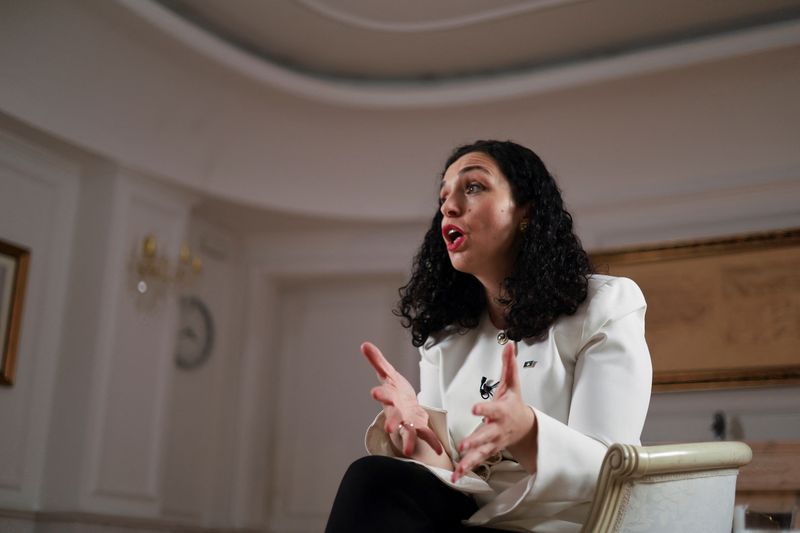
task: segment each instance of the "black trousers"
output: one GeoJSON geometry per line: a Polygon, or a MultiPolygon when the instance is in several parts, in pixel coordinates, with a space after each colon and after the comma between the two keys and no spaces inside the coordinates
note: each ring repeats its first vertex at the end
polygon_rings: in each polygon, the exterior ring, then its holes
{"type": "Polygon", "coordinates": [[[471,497],[452,489],[443,483],[432,473],[420,465],[381,456],[367,456],[353,462],[344,475],[334,502],[325,533],[459,533],[498,532],[498,530],[476,527],[466,527],[460,523],[477,510],[477,505],[471,497]]]}

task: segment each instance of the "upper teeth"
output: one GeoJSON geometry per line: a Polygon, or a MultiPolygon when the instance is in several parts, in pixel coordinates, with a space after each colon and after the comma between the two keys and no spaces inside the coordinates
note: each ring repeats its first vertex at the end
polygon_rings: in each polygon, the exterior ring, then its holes
{"type": "Polygon", "coordinates": [[[449,240],[454,241],[460,234],[460,232],[454,229],[450,229],[447,233],[447,236],[449,240]]]}

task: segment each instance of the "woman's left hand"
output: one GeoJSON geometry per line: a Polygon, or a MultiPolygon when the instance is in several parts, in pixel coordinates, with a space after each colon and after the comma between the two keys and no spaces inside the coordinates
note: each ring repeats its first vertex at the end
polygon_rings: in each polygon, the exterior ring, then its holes
{"type": "Polygon", "coordinates": [[[536,416],[532,409],[523,401],[515,357],[515,343],[508,343],[503,350],[503,368],[501,380],[497,393],[491,401],[478,403],[472,409],[473,414],[484,417],[484,423],[459,444],[461,459],[457,465],[451,478],[453,482],[501,450],[506,449],[529,471],[536,468],[536,416]]]}

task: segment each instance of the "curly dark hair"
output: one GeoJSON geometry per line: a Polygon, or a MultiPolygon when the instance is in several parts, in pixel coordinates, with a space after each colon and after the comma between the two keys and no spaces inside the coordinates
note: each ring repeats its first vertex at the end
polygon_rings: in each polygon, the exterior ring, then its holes
{"type": "MultiPolygon", "coordinates": [[[[445,170],[462,156],[472,152],[481,152],[492,158],[509,182],[514,202],[519,206],[529,205],[529,224],[524,231],[512,272],[503,282],[504,303],[506,307],[507,336],[513,340],[528,338],[542,340],[546,338],[549,328],[560,316],[574,314],[587,295],[588,278],[594,271],[587,254],[574,233],[572,216],[565,209],[559,188],[542,161],[532,150],[510,141],[481,140],[455,149],[446,162],[445,170]]],[[[473,275],[454,270],[441,234],[442,212],[437,210],[414,261],[411,277],[408,283],[399,290],[401,298],[394,313],[402,319],[403,326],[411,329],[413,345],[419,347],[432,335],[454,325],[461,333],[477,326],[487,303],[483,286],[473,275]]]]}

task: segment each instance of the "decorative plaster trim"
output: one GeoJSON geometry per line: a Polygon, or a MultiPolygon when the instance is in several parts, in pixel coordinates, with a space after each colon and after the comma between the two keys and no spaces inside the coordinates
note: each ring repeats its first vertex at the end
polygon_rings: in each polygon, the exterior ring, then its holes
{"type": "MultiPolygon", "coordinates": [[[[87,508],[98,509],[112,513],[129,513],[153,516],[159,512],[161,493],[162,456],[166,405],[170,359],[164,358],[158,361],[162,368],[151,371],[156,380],[151,384],[156,397],[146,451],[142,452],[147,458],[147,472],[142,486],[133,488],[108,486],[109,478],[104,469],[105,454],[110,453],[107,442],[115,405],[110,402],[112,382],[121,359],[118,353],[118,334],[126,307],[132,305],[128,300],[127,281],[130,244],[135,243],[143,232],[138,230],[149,225],[156,215],[167,222],[161,227],[170,244],[177,245],[185,236],[192,195],[172,194],[159,183],[141,179],[119,167],[110,178],[115,180],[112,199],[114,216],[108,236],[108,263],[102,283],[102,308],[108,310],[100,319],[94,380],[95,386],[90,404],[89,446],[87,450],[87,468],[83,474],[81,501],[87,508]]],[[[177,311],[169,304],[155,311],[159,316],[152,334],[160,336],[160,346],[167,346],[173,334],[177,311]]]]}
{"type": "MultiPolygon", "coordinates": [[[[269,470],[272,474],[267,487],[268,501],[267,525],[270,531],[314,531],[324,524],[327,517],[327,509],[297,508],[303,504],[292,498],[292,494],[303,493],[293,485],[298,482],[293,475],[292,466],[285,458],[298,440],[297,428],[287,429],[287,420],[291,417],[290,392],[284,389],[291,386],[278,384],[266,389],[266,394],[259,403],[270,406],[268,460],[269,470]]],[[[289,359],[291,338],[296,334],[291,329],[275,327],[282,322],[276,317],[289,317],[286,321],[291,324],[300,323],[303,315],[312,307],[318,309],[320,303],[304,297],[288,298],[287,291],[294,285],[293,276],[262,263],[256,268],[262,278],[258,282],[259,292],[251,290],[252,295],[269,306],[274,330],[269,336],[271,342],[266,344],[259,355],[263,360],[265,349],[272,352],[270,357],[274,375],[280,376],[288,383],[294,383],[289,377],[295,371],[302,373],[302,365],[289,359]]],[[[390,271],[381,270],[370,264],[360,264],[356,259],[351,269],[335,274],[328,273],[323,262],[314,262],[311,267],[316,272],[303,276],[308,279],[323,279],[329,286],[334,287],[351,282],[360,283],[366,281],[376,285],[383,284],[400,285],[407,276],[405,271],[396,267],[390,271]]],[[[418,378],[415,372],[417,362],[412,356],[394,360],[397,370],[414,382],[418,378]]],[[[339,248],[343,256],[351,256],[346,248],[339,248]]],[[[257,384],[261,389],[269,374],[257,384]]],[[[358,244],[351,249],[360,248],[358,244]]]]}
{"type": "Polygon", "coordinates": [[[585,2],[589,0],[530,0],[512,5],[480,10],[476,13],[457,16],[437,20],[410,22],[392,22],[382,21],[346,12],[318,0],[294,0],[299,4],[321,16],[341,24],[366,30],[396,33],[414,33],[450,30],[528,13],[580,2],[585,2]]]}
{"type": "Polygon", "coordinates": [[[650,190],[639,195],[633,195],[603,202],[588,198],[571,204],[572,208],[586,216],[611,213],[618,213],[621,209],[646,211],[652,208],[675,206],[702,201],[712,201],[723,200],[727,198],[749,197],[755,194],[772,195],[776,198],[780,198],[782,194],[794,195],[796,190],[800,189],[800,177],[794,171],[789,171],[759,183],[755,181],[759,176],[752,177],[752,181],[730,185],[719,179],[716,183],[702,183],[696,184],[687,182],[687,186],[682,190],[674,190],[659,195],[650,190]]]}
{"type": "Polygon", "coordinates": [[[713,190],[709,189],[670,195],[660,199],[650,197],[632,198],[626,201],[601,203],[592,208],[583,204],[571,207],[578,233],[584,245],[589,249],[612,248],[680,239],[710,238],[722,235],[796,227],[800,224],[800,213],[794,200],[800,190],[800,180],[786,180],[749,185],[741,185],[713,190]]]}
{"type": "Polygon", "coordinates": [[[792,394],[798,389],[793,386],[778,386],[774,387],[732,390],[678,391],[654,393],[649,409],[649,415],[685,417],[696,416],[703,418],[708,418],[707,412],[722,409],[730,414],[755,416],[760,417],[778,415],[800,415],[800,407],[796,396],[792,394]],[[698,411],[698,405],[704,405],[709,406],[704,410],[698,411]]]}
{"type": "Polygon", "coordinates": [[[441,107],[489,102],[585,85],[597,82],[650,73],[800,44],[800,20],[793,20],[641,50],[534,70],[511,72],[496,76],[445,81],[380,83],[318,77],[295,71],[246,52],[199,28],[152,0],[115,0],[123,7],[197,52],[256,81],[317,101],[360,108],[418,108],[441,107]]]}
{"type": "MultiPolygon", "coordinates": [[[[51,416],[51,404],[59,359],[59,345],[67,296],[68,270],[62,266],[71,264],[73,228],[79,201],[80,177],[81,167],[71,159],[63,157],[56,152],[35,144],[6,129],[0,132],[0,171],[10,171],[14,177],[32,181],[48,196],[51,209],[38,215],[48,221],[43,249],[37,251],[36,260],[45,266],[38,271],[44,286],[40,291],[29,291],[26,315],[28,320],[38,325],[36,337],[32,337],[25,356],[32,359],[30,367],[34,375],[27,390],[18,389],[17,395],[25,395],[27,415],[22,426],[18,429],[21,441],[15,480],[0,479],[0,490],[6,503],[17,502],[21,505],[30,504],[40,498],[40,485],[45,468],[51,416]]],[[[17,234],[13,232],[3,235],[10,238],[17,234]]],[[[37,280],[30,278],[29,283],[37,280]]]]}

